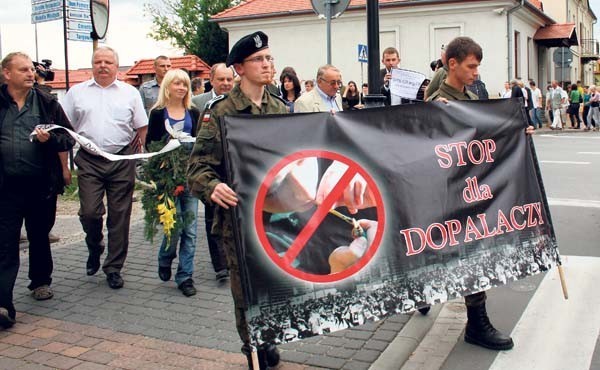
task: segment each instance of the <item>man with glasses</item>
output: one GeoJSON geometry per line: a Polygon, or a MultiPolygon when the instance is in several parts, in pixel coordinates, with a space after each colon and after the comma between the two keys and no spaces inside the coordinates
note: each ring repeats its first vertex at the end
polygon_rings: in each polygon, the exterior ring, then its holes
{"type": "Polygon", "coordinates": [[[294,105],[294,112],[302,113],[303,112],[335,112],[342,111],[342,100],[338,90],[342,87],[342,80],[340,71],[332,65],[324,65],[318,69],[316,81],[317,85],[314,89],[300,96],[296,101],[294,105]]]}
{"type": "MultiPolygon", "coordinates": [[[[230,273],[230,284],[235,307],[236,323],[239,335],[243,342],[242,352],[248,356],[249,367],[252,368],[250,334],[245,314],[245,304],[235,246],[231,215],[228,208],[236,206],[238,201],[236,193],[224,181],[226,179],[218,120],[221,116],[239,114],[251,114],[255,115],[287,113],[286,105],[279,97],[269,93],[264,87],[271,82],[272,63],[273,59],[270,53],[267,35],[259,31],[243,37],[233,46],[226,60],[226,66],[233,66],[240,77],[240,82],[228,94],[217,97],[208,103],[188,165],[188,181],[191,192],[205,204],[214,207],[212,233],[220,238],[225,253],[230,273]]],[[[272,345],[259,347],[258,356],[261,361],[260,369],[274,366],[280,361],[277,349],[272,345]]]]}

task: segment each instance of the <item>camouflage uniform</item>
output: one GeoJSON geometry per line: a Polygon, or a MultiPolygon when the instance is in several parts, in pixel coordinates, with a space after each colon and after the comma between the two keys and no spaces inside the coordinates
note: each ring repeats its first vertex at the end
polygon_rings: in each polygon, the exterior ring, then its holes
{"type": "MultiPolygon", "coordinates": [[[[438,90],[433,93],[426,101],[434,101],[440,98],[444,98],[450,101],[461,100],[478,100],[478,96],[465,88],[465,91],[460,91],[449,85],[443,82],[441,84],[438,90]]],[[[486,300],[486,292],[482,291],[474,294],[468,295],[464,297],[466,306],[472,307],[475,306],[480,306],[484,304],[486,300]]]]}
{"type": "Polygon", "coordinates": [[[231,213],[213,203],[210,197],[216,186],[225,180],[225,167],[218,119],[224,115],[243,114],[259,115],[285,113],[287,112],[285,104],[280,98],[265,91],[263,92],[262,103],[260,107],[256,106],[251,100],[244,95],[237,84],[230,93],[213,99],[209,104],[208,110],[210,117],[207,122],[203,119],[202,125],[197,133],[197,138],[188,165],[188,185],[192,194],[200,199],[203,203],[213,205],[215,210],[212,233],[221,239],[230,272],[230,284],[235,306],[236,324],[240,337],[244,343],[248,343],[250,335],[245,317],[245,304],[240,276],[231,217],[231,213]]]}

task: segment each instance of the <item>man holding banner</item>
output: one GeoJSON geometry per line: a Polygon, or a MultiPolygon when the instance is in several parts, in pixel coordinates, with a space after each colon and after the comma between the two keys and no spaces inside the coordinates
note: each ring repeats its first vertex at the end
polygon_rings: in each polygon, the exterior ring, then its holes
{"type": "MultiPolygon", "coordinates": [[[[100,269],[100,258],[105,248],[103,240],[103,217],[106,212],[103,198],[106,193],[108,213],[107,221],[108,235],[108,254],[104,262],[103,270],[107,276],[107,283],[111,289],[120,289],[124,284],[120,272],[127,256],[132,198],[135,179],[135,160],[108,160],[83,149],[78,151],[75,161],[78,167],[78,178],[80,201],[79,218],[85,233],[89,255],[86,265],[86,274],[92,276],[100,269]]],[[[122,155],[133,153],[136,149],[132,142],[136,129],[143,146],[147,130],[147,118],[140,94],[133,86],[117,80],[118,58],[116,51],[108,47],[100,47],[94,51],[92,59],[93,78],[75,86],[68,91],[61,103],[76,132],[96,144],[102,152],[122,155]]]]}
{"type": "MultiPolygon", "coordinates": [[[[474,41],[467,37],[458,37],[451,41],[446,48],[446,54],[448,69],[447,79],[441,83],[440,88],[429,97],[428,102],[437,100],[446,103],[451,100],[478,100],[477,96],[465,88],[477,79],[479,66],[483,56],[481,47],[474,41]]],[[[488,318],[485,306],[486,294],[483,290],[482,292],[465,296],[468,320],[465,333],[465,341],[487,348],[497,350],[507,350],[512,348],[514,344],[511,338],[495,329],[488,318]]],[[[530,134],[533,127],[528,126],[526,133],[530,134]]]]}
{"type": "Polygon", "coordinates": [[[51,288],[53,264],[49,239],[49,233],[55,222],[57,195],[63,192],[65,181],[59,153],[67,151],[73,146],[74,142],[63,130],[50,132],[35,126],[42,124],[54,124],[67,128],[71,128],[66,116],[55,98],[51,95],[34,88],[34,68],[32,60],[25,53],[15,52],[7,55],[2,61],[2,72],[7,83],[0,88],[0,210],[0,293],[0,328],[8,328],[14,325],[16,312],[13,302],[13,291],[19,267],[19,237],[22,224],[24,220],[29,240],[29,270],[30,286],[34,299],[43,300],[52,298],[53,294],[51,288]],[[33,139],[29,137],[33,131],[33,139]]]}
{"type": "MultiPolygon", "coordinates": [[[[245,316],[246,307],[240,274],[230,208],[237,205],[237,194],[225,183],[226,177],[219,124],[219,119],[225,115],[242,114],[262,115],[267,114],[288,113],[285,104],[278,96],[269,93],[264,87],[271,81],[272,58],[268,44],[268,36],[259,31],[243,37],[233,46],[227,58],[227,66],[233,65],[241,80],[228,95],[223,95],[212,100],[204,114],[201,127],[197,134],[197,139],[190,158],[188,169],[188,181],[191,192],[205,204],[214,206],[213,234],[220,236],[230,272],[230,283],[235,306],[236,324],[240,337],[243,342],[242,352],[248,356],[248,362],[251,369],[255,368],[252,359],[252,349],[248,323],[245,316]]],[[[279,355],[276,347],[271,345],[257,349],[260,369],[276,365],[279,361],[279,355]]]]}

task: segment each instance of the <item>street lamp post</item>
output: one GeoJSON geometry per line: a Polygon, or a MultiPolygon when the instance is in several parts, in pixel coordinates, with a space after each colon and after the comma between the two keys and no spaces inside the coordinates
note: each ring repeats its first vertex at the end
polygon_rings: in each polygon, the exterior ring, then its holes
{"type": "Polygon", "coordinates": [[[365,105],[367,108],[384,106],[385,96],[380,94],[381,84],[381,80],[379,74],[379,9],[379,0],[367,0],[367,32],[368,54],[368,85],[369,93],[365,98],[365,105]]]}

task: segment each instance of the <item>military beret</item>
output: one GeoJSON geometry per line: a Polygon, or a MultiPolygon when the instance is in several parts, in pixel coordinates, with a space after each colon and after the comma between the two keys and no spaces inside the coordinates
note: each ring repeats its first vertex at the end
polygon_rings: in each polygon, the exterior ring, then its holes
{"type": "Polygon", "coordinates": [[[245,36],[236,42],[227,56],[226,65],[230,66],[235,63],[240,63],[249,56],[255,53],[268,47],[268,37],[265,33],[258,31],[251,34],[245,36]]]}

